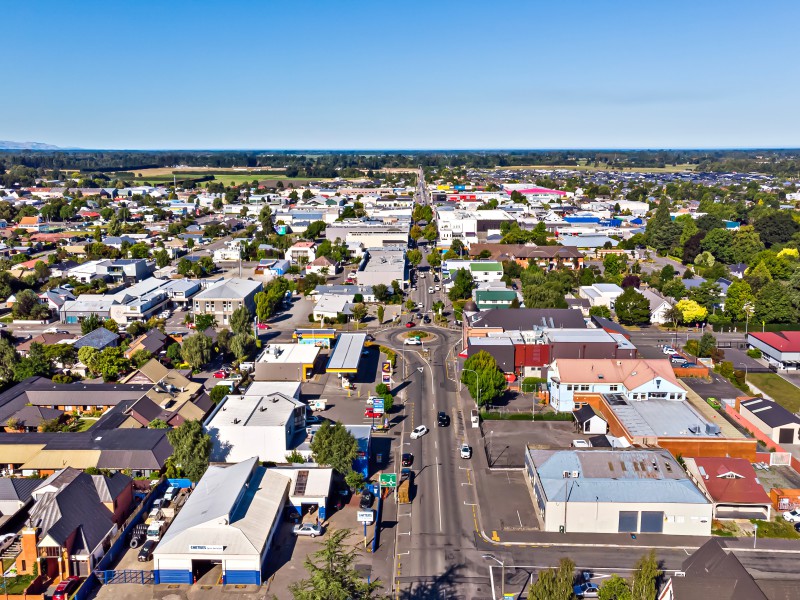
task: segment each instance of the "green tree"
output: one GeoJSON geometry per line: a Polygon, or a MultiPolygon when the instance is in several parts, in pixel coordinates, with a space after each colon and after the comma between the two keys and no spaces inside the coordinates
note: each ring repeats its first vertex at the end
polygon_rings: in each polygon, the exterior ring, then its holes
{"type": "Polygon", "coordinates": [[[363,303],[356,303],[352,308],[352,317],[356,324],[356,329],[358,328],[358,324],[362,322],[367,315],[367,306],[363,303]]]}
{"type": "Polygon", "coordinates": [[[589,316],[595,316],[610,319],[611,317],[611,311],[609,307],[604,305],[597,305],[599,306],[594,306],[589,309],[589,316]]]}
{"type": "Polygon", "coordinates": [[[658,566],[658,562],[654,550],[650,550],[650,552],[639,559],[636,564],[631,589],[631,600],[655,600],[658,582],[663,573],[658,566]]]}
{"type": "Polygon", "coordinates": [[[122,348],[109,347],[102,350],[93,358],[91,365],[87,365],[96,374],[101,375],[106,382],[115,380],[130,370],[130,361],[124,357],[122,348]]]}
{"type": "Polygon", "coordinates": [[[204,331],[209,328],[215,328],[217,324],[216,321],[216,317],[212,314],[196,314],[194,317],[195,330],[200,331],[204,331]]]}
{"type": "Polygon", "coordinates": [[[769,323],[790,323],[794,322],[797,315],[793,305],[791,296],[786,286],[780,282],[774,281],[766,284],[758,293],[756,298],[754,315],[757,321],[769,323]]]}
{"type": "Polygon", "coordinates": [[[429,242],[433,242],[437,239],[438,235],[438,231],[435,223],[431,222],[423,228],[423,237],[429,242]]]}
{"type": "Polygon", "coordinates": [[[15,301],[12,310],[13,317],[20,319],[44,319],[49,317],[50,312],[46,305],[40,303],[39,298],[35,292],[29,289],[24,289],[17,293],[15,297],[15,301]]]}
{"type": "Polygon", "coordinates": [[[377,316],[379,324],[383,324],[385,314],[385,310],[383,305],[378,305],[377,310],[377,316]]]}
{"type": "Polygon", "coordinates": [[[412,240],[417,241],[423,237],[423,232],[422,228],[415,224],[410,229],[409,235],[412,240]]]}
{"type": "Polygon", "coordinates": [[[733,235],[729,230],[722,228],[717,228],[709,231],[702,241],[701,246],[702,250],[710,252],[717,260],[729,264],[733,262],[733,253],[732,249],[733,235]]]}
{"type": "Polygon", "coordinates": [[[184,421],[178,428],[173,428],[167,432],[167,437],[173,449],[171,460],[172,465],[178,472],[194,482],[198,482],[207,469],[212,445],[210,436],[204,432],[202,425],[198,420],[184,421]]]}
{"type": "Polygon", "coordinates": [[[218,385],[213,388],[209,394],[211,400],[215,405],[222,401],[226,395],[228,395],[230,392],[229,388],[225,385],[218,385]]]}
{"type": "Polygon", "coordinates": [[[145,324],[139,321],[134,321],[127,326],[126,331],[128,334],[135,338],[141,335],[147,331],[147,328],[145,324]]]}
{"type": "Polygon", "coordinates": [[[307,227],[304,233],[304,237],[312,241],[319,237],[322,232],[326,229],[326,222],[318,220],[310,223],[307,227]]]}
{"type": "Polygon", "coordinates": [[[381,583],[375,581],[369,582],[362,578],[354,566],[359,556],[358,547],[347,541],[352,534],[351,530],[341,529],[329,532],[320,549],[305,559],[304,566],[309,573],[309,577],[290,585],[289,590],[294,600],[369,600],[382,597],[376,595],[381,583]]]}
{"type": "Polygon", "coordinates": [[[574,598],[573,591],[573,585],[575,569],[575,564],[570,558],[564,558],[560,560],[558,568],[550,569],[546,569],[539,572],[538,579],[531,587],[528,596],[540,600],[570,600],[574,598]]]}
{"type": "Polygon", "coordinates": [[[150,247],[146,244],[142,242],[137,243],[132,245],[128,250],[129,256],[133,259],[145,259],[149,257],[150,253],[150,247]]]}
{"type": "Polygon", "coordinates": [[[615,301],[615,311],[620,323],[633,325],[636,324],[645,324],[650,322],[650,308],[649,301],[633,287],[628,287],[623,292],[615,301]]]}
{"type": "Polygon", "coordinates": [[[209,337],[201,333],[197,333],[183,340],[181,352],[184,361],[197,370],[209,362],[212,356],[213,342],[209,337]]]}
{"type": "Polygon", "coordinates": [[[358,453],[358,445],[356,439],[344,426],[341,422],[332,423],[326,420],[320,425],[311,442],[311,449],[315,462],[332,468],[340,474],[348,474],[352,469],[352,464],[358,453]]]}
{"type": "Polygon", "coordinates": [[[14,370],[20,359],[15,349],[9,340],[4,336],[0,338],[0,382],[6,384],[10,382],[14,379],[14,370]]]}
{"type": "Polygon", "coordinates": [[[625,579],[615,574],[604,581],[600,588],[598,596],[600,600],[631,600],[631,587],[629,582],[625,579]]]}
{"type": "Polygon", "coordinates": [[[264,205],[261,210],[259,214],[259,223],[261,224],[262,230],[265,236],[272,235],[275,231],[272,216],[272,212],[269,205],[264,205]]]}
{"type": "Polygon", "coordinates": [[[34,342],[30,346],[27,357],[22,357],[13,365],[14,379],[19,382],[31,377],[36,376],[49,377],[53,367],[51,359],[48,357],[44,347],[42,344],[34,342]]]}
{"type": "Polygon", "coordinates": [[[436,268],[440,266],[442,261],[441,255],[438,251],[434,251],[425,256],[428,263],[432,268],[436,268]]]}
{"type": "Polygon", "coordinates": [[[794,219],[789,211],[779,210],[770,212],[756,219],[753,227],[767,248],[777,244],[784,244],[793,238],[791,237],[800,230],[800,225],[794,219]]]}
{"type": "Polygon", "coordinates": [[[707,317],[708,310],[693,300],[683,299],[678,302],[674,307],[682,314],[682,322],[686,324],[701,322],[707,317]]]}
{"type": "Polygon", "coordinates": [[[471,395],[480,406],[491,404],[502,396],[507,386],[507,382],[503,373],[498,367],[494,357],[486,351],[479,351],[465,361],[461,377],[461,381],[468,389],[471,395]]]}
{"type": "Polygon", "coordinates": [[[97,314],[91,313],[88,317],[84,318],[81,322],[81,331],[83,335],[85,335],[103,326],[103,322],[97,314]]]}
{"type": "Polygon", "coordinates": [[[448,293],[448,296],[451,301],[470,298],[473,289],[475,285],[471,275],[466,269],[459,269],[456,274],[453,280],[453,285],[448,293]]]}
{"type": "Polygon", "coordinates": [[[165,267],[170,264],[171,260],[170,256],[166,249],[162,248],[154,254],[156,265],[161,268],[165,267]]]}
{"type": "Polygon", "coordinates": [[[715,352],[717,345],[717,339],[710,333],[707,332],[703,334],[698,343],[698,357],[711,357],[715,352]]]}
{"type": "Polygon", "coordinates": [[[603,259],[604,275],[608,278],[616,278],[620,276],[625,272],[626,264],[624,257],[616,254],[609,254],[603,259]]]}
{"type": "Polygon", "coordinates": [[[233,332],[239,334],[244,334],[250,332],[253,318],[249,310],[246,306],[242,306],[234,311],[231,315],[230,320],[230,327],[233,332]]]}
{"type": "Polygon", "coordinates": [[[753,256],[764,249],[764,245],[755,229],[751,226],[742,226],[739,230],[734,233],[731,248],[734,262],[749,263],[753,256]]]}
{"type": "Polygon", "coordinates": [[[416,249],[412,249],[407,252],[407,258],[409,262],[413,267],[417,267],[422,261],[422,254],[420,250],[416,249]]]}
{"type": "Polygon", "coordinates": [[[115,320],[111,319],[107,319],[103,321],[103,327],[109,331],[118,334],[119,332],[119,326],[115,320]]]}
{"type": "Polygon", "coordinates": [[[715,305],[719,304],[721,300],[721,289],[719,285],[711,281],[705,281],[699,286],[692,289],[689,293],[689,299],[693,300],[708,310],[706,311],[711,311],[715,305]]]}
{"type": "Polygon", "coordinates": [[[238,333],[233,335],[229,343],[230,350],[240,362],[248,359],[252,355],[255,350],[255,339],[247,333],[238,333]]]}
{"type": "Polygon", "coordinates": [[[148,429],[168,429],[170,425],[161,419],[157,418],[148,423],[148,429]]]}
{"type": "Polygon", "coordinates": [[[153,354],[149,351],[145,349],[140,349],[134,353],[131,357],[130,361],[132,365],[136,368],[140,368],[149,361],[153,358],[153,354]]]}
{"type": "Polygon", "coordinates": [[[542,283],[541,285],[527,285],[522,288],[522,295],[526,308],[566,308],[568,307],[564,294],[557,289],[542,283]]]}
{"type": "Polygon", "coordinates": [[[756,299],[749,284],[745,281],[739,280],[735,280],[729,287],[727,291],[725,305],[725,313],[735,321],[740,322],[746,321],[745,306],[755,307],[755,303],[756,299]]]}

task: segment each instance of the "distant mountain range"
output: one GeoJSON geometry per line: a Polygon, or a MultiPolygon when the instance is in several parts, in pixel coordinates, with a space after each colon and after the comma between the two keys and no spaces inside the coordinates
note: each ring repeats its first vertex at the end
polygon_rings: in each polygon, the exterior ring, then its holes
{"type": "Polygon", "coordinates": [[[0,140],[0,150],[55,150],[60,149],[60,147],[53,145],[37,142],[20,142],[0,140]]]}

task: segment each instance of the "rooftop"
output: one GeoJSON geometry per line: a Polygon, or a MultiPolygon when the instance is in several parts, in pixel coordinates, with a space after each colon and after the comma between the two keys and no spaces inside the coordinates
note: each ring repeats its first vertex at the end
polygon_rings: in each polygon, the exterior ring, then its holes
{"type": "Polygon", "coordinates": [[[280,364],[284,363],[295,364],[313,364],[316,360],[320,352],[320,348],[310,344],[280,344],[275,343],[267,345],[261,355],[257,358],[257,362],[263,363],[280,364]]]}
{"type": "Polygon", "coordinates": [[[244,279],[233,278],[225,280],[202,291],[195,296],[195,300],[218,299],[240,299],[260,290],[262,286],[261,281],[252,281],[244,279]]]}
{"type": "Polygon", "coordinates": [[[280,381],[278,382],[254,382],[247,390],[245,395],[228,395],[225,400],[206,421],[205,425],[207,429],[216,428],[224,426],[229,427],[233,425],[241,427],[262,427],[283,426],[291,418],[295,408],[306,405],[296,399],[300,393],[300,382],[280,381]]]}
{"type": "Polygon", "coordinates": [[[366,333],[341,333],[330,356],[326,369],[330,371],[356,371],[359,363],[366,339],[366,333]]]}
{"type": "Polygon", "coordinates": [[[668,359],[640,359],[594,359],[587,361],[583,359],[557,359],[556,363],[557,367],[559,380],[563,383],[596,383],[600,381],[607,383],[622,383],[628,390],[632,390],[656,378],[665,380],[678,387],[679,383],[668,359]]]}
{"type": "Polygon", "coordinates": [[[772,347],[781,352],[792,353],[800,352],[800,331],[783,331],[779,332],[750,332],[750,336],[772,347]]]}

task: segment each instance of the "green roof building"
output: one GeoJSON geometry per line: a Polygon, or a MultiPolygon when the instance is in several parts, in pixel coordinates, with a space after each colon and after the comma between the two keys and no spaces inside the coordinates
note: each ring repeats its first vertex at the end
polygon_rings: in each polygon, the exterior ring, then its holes
{"type": "Polygon", "coordinates": [[[517,300],[517,294],[515,291],[506,289],[479,289],[474,291],[474,299],[478,309],[483,310],[497,308],[509,308],[515,298],[517,300]]]}

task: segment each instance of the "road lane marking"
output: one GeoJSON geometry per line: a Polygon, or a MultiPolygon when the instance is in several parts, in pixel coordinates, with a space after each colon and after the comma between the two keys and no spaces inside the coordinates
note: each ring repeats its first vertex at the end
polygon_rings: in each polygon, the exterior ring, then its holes
{"type": "Polygon", "coordinates": [[[465,501],[464,500],[464,505],[467,506],[473,506],[471,507],[478,506],[474,503],[468,503],[465,501]]]}
{"type": "Polygon", "coordinates": [[[436,459],[436,463],[437,467],[436,471],[437,475],[437,497],[439,513],[440,529],[441,533],[443,529],[442,520],[441,502],[440,483],[440,478],[439,474],[440,468],[440,463],[437,455],[436,459]]]}
{"type": "Polygon", "coordinates": [[[521,529],[523,526],[523,525],[519,511],[519,510],[516,511],[517,513],[521,529]]]}

